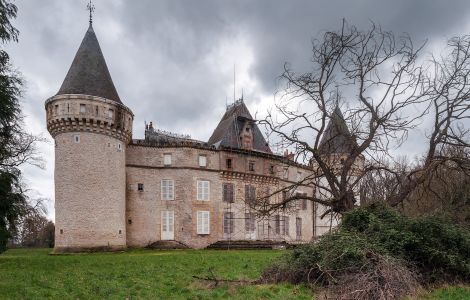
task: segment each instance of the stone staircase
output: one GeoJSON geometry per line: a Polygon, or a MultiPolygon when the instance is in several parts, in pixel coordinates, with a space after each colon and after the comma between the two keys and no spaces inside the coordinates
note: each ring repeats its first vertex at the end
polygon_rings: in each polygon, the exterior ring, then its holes
{"type": "Polygon", "coordinates": [[[145,248],[154,249],[166,250],[181,249],[188,249],[190,248],[186,245],[180,242],[173,240],[160,240],[162,241],[157,241],[150,244],[145,248]]]}
{"type": "Polygon", "coordinates": [[[221,240],[209,245],[206,249],[226,250],[231,249],[243,250],[256,249],[285,249],[291,247],[288,243],[284,241],[260,240],[221,240]]]}

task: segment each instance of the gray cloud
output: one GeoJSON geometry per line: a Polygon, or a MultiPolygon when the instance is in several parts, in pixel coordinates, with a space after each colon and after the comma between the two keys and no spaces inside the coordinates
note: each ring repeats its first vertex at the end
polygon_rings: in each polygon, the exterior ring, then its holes
{"type": "MultiPolygon", "coordinates": [[[[216,1],[155,1],[151,0],[131,1],[101,0],[95,2],[96,9],[94,26],[115,84],[122,100],[135,114],[134,137],[143,137],[143,120],[153,120],[160,128],[191,134],[194,138],[207,139],[223,114],[226,96],[231,97],[233,64],[248,66],[236,75],[251,84],[244,86],[248,106],[257,104],[264,98],[271,97],[276,88],[276,78],[281,74],[284,62],[290,62],[295,69],[304,70],[309,68],[311,39],[328,30],[339,28],[343,17],[359,27],[366,27],[371,19],[387,30],[410,33],[415,41],[443,41],[447,37],[465,33],[470,30],[469,22],[470,6],[466,0],[446,1],[409,0],[387,1],[368,0],[354,1],[304,1],[300,0],[284,1],[216,1]]],[[[24,100],[27,126],[33,131],[47,135],[43,102],[58,91],[88,25],[86,1],[23,0],[17,2],[19,14],[15,24],[21,32],[19,43],[7,46],[14,62],[28,82],[24,100]]],[[[53,146],[41,145],[48,166],[45,171],[33,171],[29,168],[25,169],[25,177],[45,196],[53,197],[53,146]]]]}

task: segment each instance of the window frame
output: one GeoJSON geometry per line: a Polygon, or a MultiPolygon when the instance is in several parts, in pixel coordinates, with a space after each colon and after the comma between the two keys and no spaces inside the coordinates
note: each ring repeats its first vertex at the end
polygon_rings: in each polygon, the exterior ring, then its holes
{"type": "Polygon", "coordinates": [[[205,155],[199,155],[198,158],[198,163],[199,167],[204,168],[208,167],[207,166],[207,156],[205,155]],[[201,163],[204,162],[203,164],[201,163]]]}
{"type": "Polygon", "coordinates": [[[166,201],[170,201],[175,200],[175,184],[173,179],[162,179],[160,188],[161,190],[161,200],[166,201]],[[165,195],[164,191],[164,182],[169,183],[171,183],[172,184],[166,187],[167,191],[165,195]],[[170,186],[171,188],[171,196],[170,193],[170,186]]]}
{"type": "Polygon", "coordinates": [[[223,202],[228,203],[234,203],[235,201],[235,191],[234,184],[229,182],[224,182],[222,186],[222,190],[223,196],[222,198],[223,202]],[[228,195],[231,195],[231,197],[226,196],[228,195]],[[231,186],[230,187],[230,188],[227,187],[231,186]]]}
{"type": "Polygon", "coordinates": [[[232,212],[223,212],[223,233],[226,234],[233,234],[234,232],[235,223],[234,220],[234,213],[232,212]],[[231,217],[227,218],[227,216],[228,215],[231,217]]]}
{"type": "Polygon", "coordinates": [[[209,235],[210,233],[210,212],[208,211],[197,211],[197,218],[196,231],[198,235],[209,235]]]}
{"type": "Polygon", "coordinates": [[[210,201],[210,181],[208,180],[197,180],[197,192],[196,190],[197,200],[200,201],[210,201]],[[204,186],[205,183],[207,183],[207,186],[204,186]]]}
{"type": "Polygon", "coordinates": [[[170,153],[164,153],[163,156],[163,165],[166,166],[171,166],[172,164],[173,159],[172,158],[172,154],[170,153]],[[168,162],[167,160],[168,157],[168,162]]]}

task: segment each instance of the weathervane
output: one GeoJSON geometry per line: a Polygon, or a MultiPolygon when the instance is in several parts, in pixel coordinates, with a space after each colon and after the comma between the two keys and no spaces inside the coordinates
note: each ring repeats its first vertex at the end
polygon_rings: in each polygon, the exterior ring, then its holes
{"type": "Polygon", "coordinates": [[[88,4],[87,5],[87,10],[89,10],[89,21],[91,27],[92,24],[92,13],[94,12],[95,8],[95,7],[92,2],[91,0],[90,0],[88,4]]]}

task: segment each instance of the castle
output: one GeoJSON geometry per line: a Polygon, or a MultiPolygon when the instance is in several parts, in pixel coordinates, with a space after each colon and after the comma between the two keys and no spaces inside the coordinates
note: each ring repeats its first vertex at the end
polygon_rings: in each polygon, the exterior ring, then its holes
{"type": "MultiPolygon", "coordinates": [[[[277,155],[273,153],[243,101],[239,100],[230,105],[208,141],[201,141],[155,129],[152,123],[145,125],[145,139],[132,139],[133,122],[134,116],[130,108],[123,104],[113,83],[91,22],[70,68],[57,94],[46,101],[47,128],[55,141],[55,251],[79,251],[89,249],[124,249],[128,247],[142,247],[163,241],[171,241],[192,248],[203,248],[221,241],[269,240],[296,243],[308,242],[327,231],[332,224],[329,218],[319,219],[325,208],[306,200],[298,200],[287,210],[281,210],[268,217],[258,216],[247,203],[262,195],[297,182],[312,172],[309,166],[296,163],[289,155],[277,155]]],[[[296,191],[299,195],[316,193],[311,186],[301,186],[296,191]]],[[[339,111],[335,122],[345,122],[339,111]]],[[[272,201],[278,201],[284,194],[274,195],[272,201]]],[[[338,127],[329,125],[330,131],[338,127]]]]}

